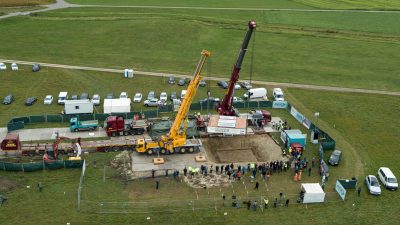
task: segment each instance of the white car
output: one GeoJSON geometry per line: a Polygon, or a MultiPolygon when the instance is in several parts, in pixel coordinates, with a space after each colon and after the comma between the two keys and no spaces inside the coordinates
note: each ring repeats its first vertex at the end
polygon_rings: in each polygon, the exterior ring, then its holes
{"type": "Polygon", "coordinates": [[[100,105],[101,99],[100,95],[98,94],[94,94],[92,98],[92,101],[93,105],[100,105]]]}
{"type": "Polygon", "coordinates": [[[16,63],[12,63],[11,65],[11,69],[14,71],[18,71],[18,65],[16,63]]]}
{"type": "Polygon", "coordinates": [[[128,94],[125,92],[121,92],[120,97],[121,98],[119,99],[128,98],[128,94]]]}
{"type": "Polygon", "coordinates": [[[4,63],[0,63],[0,70],[6,70],[7,68],[5,64],[4,63]]]}
{"type": "Polygon", "coordinates": [[[136,93],[134,96],[134,102],[139,103],[142,101],[142,93],[136,93]]]}
{"type": "Polygon", "coordinates": [[[368,188],[369,192],[373,195],[379,195],[381,194],[381,190],[380,185],[377,178],[373,175],[368,175],[367,177],[366,175],[366,180],[365,180],[367,188],[368,188]]]}
{"type": "Polygon", "coordinates": [[[46,95],[46,97],[44,99],[44,103],[45,105],[49,105],[52,104],[53,100],[53,96],[51,95],[46,95]]]}
{"type": "Polygon", "coordinates": [[[161,92],[160,97],[160,101],[165,102],[167,101],[168,97],[166,92],[161,92]]]}
{"type": "Polygon", "coordinates": [[[239,84],[235,84],[234,89],[236,90],[241,89],[241,85],[239,84]]]}
{"type": "Polygon", "coordinates": [[[284,99],[284,95],[282,90],[280,89],[282,88],[274,88],[273,91],[273,96],[275,101],[285,101],[284,99]]]}
{"type": "Polygon", "coordinates": [[[154,98],[150,100],[145,100],[144,102],[144,106],[148,107],[149,106],[159,106],[161,103],[158,99],[154,98]]]}

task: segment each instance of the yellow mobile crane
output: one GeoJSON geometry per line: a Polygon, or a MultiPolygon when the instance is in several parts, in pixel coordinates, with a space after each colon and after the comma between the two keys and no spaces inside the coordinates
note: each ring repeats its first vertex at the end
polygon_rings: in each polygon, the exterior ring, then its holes
{"type": "Polygon", "coordinates": [[[201,73],[206,60],[211,54],[208,50],[203,50],[201,53],[201,57],[198,63],[195,71],[194,76],[188,87],[186,94],[182,102],[175,119],[173,124],[168,134],[162,136],[160,140],[152,140],[138,139],[136,143],[136,151],[140,153],[146,153],[150,155],[158,152],[162,154],[173,153],[182,153],[189,152],[191,153],[198,150],[201,145],[201,141],[197,139],[186,139],[186,132],[188,120],[187,115],[191,104],[195,96],[197,89],[202,78],[201,73]],[[184,123],[184,127],[182,133],[180,130],[182,123],[184,123]]]}

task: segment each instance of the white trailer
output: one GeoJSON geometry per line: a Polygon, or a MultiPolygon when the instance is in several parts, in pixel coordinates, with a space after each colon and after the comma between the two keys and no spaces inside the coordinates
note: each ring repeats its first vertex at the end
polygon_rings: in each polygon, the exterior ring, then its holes
{"type": "Polygon", "coordinates": [[[121,98],[119,99],[104,99],[104,113],[122,113],[131,112],[131,99],[129,98],[121,98]]]}
{"type": "Polygon", "coordinates": [[[93,104],[90,100],[86,99],[82,100],[66,100],[65,103],[65,108],[64,110],[65,114],[92,114],[93,112],[93,104]]]}

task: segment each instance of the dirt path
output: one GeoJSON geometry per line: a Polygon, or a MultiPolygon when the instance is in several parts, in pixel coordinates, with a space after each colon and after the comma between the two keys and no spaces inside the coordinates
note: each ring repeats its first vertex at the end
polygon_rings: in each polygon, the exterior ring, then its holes
{"type": "MultiPolygon", "coordinates": [[[[361,93],[376,94],[396,96],[400,96],[400,92],[367,89],[351,88],[342,87],[328,86],[305,84],[283,83],[275,82],[261,81],[253,80],[252,83],[261,85],[274,86],[285,87],[306,89],[313,90],[319,90],[341,92],[361,93]]],[[[40,62],[41,66],[56,68],[75,69],[82,70],[95,71],[117,73],[123,73],[123,69],[103,68],[80,66],[67,65],[46,63],[40,62]]],[[[142,71],[135,71],[135,74],[141,75],[165,77],[165,73],[154,72],[142,71]]],[[[0,62],[11,63],[16,63],[26,65],[31,65],[38,62],[34,62],[15,60],[4,59],[0,59],[0,62]]],[[[174,74],[168,73],[172,76],[179,77],[186,77],[190,75],[174,74]]],[[[220,80],[220,77],[209,77],[206,79],[213,80],[220,80]]]]}
{"type": "Polygon", "coordinates": [[[0,20],[3,19],[16,16],[24,16],[28,15],[32,13],[35,13],[47,11],[59,9],[73,7],[79,7],[79,5],[76,5],[68,3],[64,0],[57,0],[56,3],[48,5],[45,5],[46,8],[42,9],[29,11],[17,12],[10,13],[2,16],[0,16],[0,20]]]}

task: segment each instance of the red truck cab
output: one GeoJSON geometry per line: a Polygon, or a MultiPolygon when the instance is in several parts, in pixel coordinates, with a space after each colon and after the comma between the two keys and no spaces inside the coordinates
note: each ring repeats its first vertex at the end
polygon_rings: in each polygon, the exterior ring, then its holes
{"type": "Polygon", "coordinates": [[[18,150],[20,150],[21,146],[21,144],[19,138],[19,134],[7,134],[6,136],[1,143],[1,149],[5,151],[18,150]]]}
{"type": "Polygon", "coordinates": [[[108,116],[106,120],[106,132],[108,136],[115,136],[117,132],[118,133],[125,130],[125,122],[123,117],[119,116],[108,116]]]}

